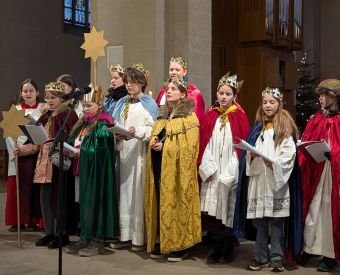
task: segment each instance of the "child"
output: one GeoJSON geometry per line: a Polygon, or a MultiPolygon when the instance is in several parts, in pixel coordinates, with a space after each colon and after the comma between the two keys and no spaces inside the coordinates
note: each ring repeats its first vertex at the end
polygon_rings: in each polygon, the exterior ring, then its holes
{"type": "Polygon", "coordinates": [[[113,112],[114,120],[130,131],[131,138],[116,135],[117,143],[117,147],[120,152],[120,205],[119,209],[120,213],[120,242],[110,244],[111,248],[117,248],[130,247],[134,251],[141,251],[145,249],[144,198],[145,168],[147,145],[150,138],[153,122],[156,118],[158,106],[150,96],[143,94],[147,85],[147,79],[148,73],[142,64],[138,64],[126,69],[123,79],[129,95],[122,98],[118,101],[113,112]]]}
{"type": "MultiPolygon", "coordinates": [[[[175,57],[177,58],[171,57],[169,64],[169,79],[178,79],[182,80],[187,81],[187,64],[185,60],[181,57],[175,57]]],[[[203,117],[205,110],[205,105],[203,97],[201,93],[197,87],[192,83],[188,83],[188,89],[187,98],[194,100],[194,110],[200,122],[203,117]]],[[[160,90],[157,98],[156,102],[160,107],[166,103],[166,95],[167,87],[165,87],[160,90]]]]}
{"type": "Polygon", "coordinates": [[[80,201],[80,242],[66,248],[65,251],[71,253],[78,253],[82,256],[93,256],[100,253],[104,250],[104,245],[103,238],[112,238],[120,236],[119,235],[118,200],[115,176],[114,157],[113,153],[114,149],[114,143],[113,134],[107,130],[107,125],[112,123],[112,119],[105,111],[101,102],[103,98],[100,87],[90,93],[85,95],[82,101],[84,112],[84,118],[80,119],[76,125],[68,141],[73,143],[77,148],[80,144],[79,168],[80,186],[79,203],[80,201]]]}
{"type": "Polygon", "coordinates": [[[303,263],[314,255],[312,254],[324,256],[317,267],[317,271],[324,272],[331,272],[335,267],[340,258],[340,198],[339,194],[340,178],[338,170],[340,166],[340,111],[339,107],[340,99],[340,81],[336,79],[328,79],[321,82],[316,89],[322,109],[318,112],[309,120],[302,137],[302,141],[316,141],[325,140],[329,145],[331,149],[330,153],[326,154],[327,160],[317,163],[308,156],[300,154],[300,164],[303,192],[303,221],[305,222],[304,235],[304,253],[302,254],[301,261],[303,263]]]}
{"type": "Polygon", "coordinates": [[[224,262],[231,262],[234,258],[234,244],[235,238],[232,231],[233,225],[236,196],[236,191],[238,179],[238,169],[241,150],[233,148],[233,138],[246,139],[250,128],[246,114],[240,105],[234,102],[243,82],[237,82],[237,74],[230,77],[228,73],[220,79],[217,91],[217,102],[205,115],[203,119],[200,134],[200,151],[198,161],[199,173],[202,180],[201,189],[201,211],[210,217],[208,229],[212,232],[213,245],[214,251],[208,258],[208,263],[217,263],[222,257],[224,262]]]}
{"type": "Polygon", "coordinates": [[[171,79],[167,87],[167,102],[159,111],[158,118],[153,128],[148,154],[145,199],[146,220],[148,243],[147,248],[153,258],[159,258],[168,253],[168,261],[180,261],[187,257],[187,249],[199,242],[201,238],[201,224],[199,204],[199,194],[196,161],[198,155],[199,141],[199,122],[193,110],[194,104],[192,100],[187,98],[187,84],[179,80],[171,79]]]}
{"type": "MultiPolygon", "coordinates": [[[[48,156],[50,148],[49,144],[45,144],[40,146],[31,144],[27,144],[16,148],[13,152],[20,156],[24,156],[33,154],[39,151],[38,157],[35,170],[34,181],[35,184],[40,184],[40,201],[41,209],[45,225],[45,231],[46,235],[42,238],[36,241],[36,246],[48,246],[50,248],[58,248],[58,239],[55,230],[56,225],[55,220],[56,208],[56,197],[58,182],[58,177],[59,169],[52,164],[48,156]]],[[[57,82],[51,82],[45,85],[45,97],[47,112],[41,116],[37,123],[41,123],[44,127],[47,134],[50,139],[54,138],[61,127],[65,119],[69,109],[68,103],[62,99],[65,94],[63,85],[57,82]]],[[[71,110],[71,114],[65,128],[65,132],[63,138],[66,139],[71,129],[78,119],[77,114],[71,110]]],[[[69,244],[69,238],[65,230],[63,238],[63,245],[69,244]]],[[[65,202],[64,213],[67,213],[68,207],[66,201],[70,198],[65,198],[65,202]]],[[[65,176],[66,179],[67,172],[64,172],[65,176]]],[[[63,183],[67,186],[67,182],[63,183]]]]}
{"type": "MultiPolygon", "coordinates": [[[[34,168],[37,155],[31,155],[29,156],[24,156],[19,158],[18,166],[20,191],[20,209],[21,217],[20,219],[21,229],[25,229],[25,224],[27,224],[27,230],[38,230],[36,224],[39,223],[39,218],[41,217],[39,201],[39,188],[33,184],[34,168]]],[[[16,176],[15,157],[12,152],[13,149],[16,145],[12,138],[7,138],[6,141],[7,149],[9,154],[7,186],[7,194],[5,212],[5,224],[11,226],[9,230],[13,232],[17,231],[17,213],[16,190],[16,176]]],[[[16,105],[17,110],[25,110],[25,115],[34,120],[38,120],[41,115],[43,104],[39,102],[39,90],[35,81],[31,79],[26,79],[21,83],[20,90],[20,104],[16,105]]],[[[27,142],[27,138],[24,136],[20,136],[17,141],[17,145],[22,145],[27,142]]]]}
{"type": "Polygon", "coordinates": [[[297,139],[298,131],[296,125],[288,112],[283,109],[283,97],[281,91],[277,88],[271,88],[267,87],[262,93],[262,102],[256,113],[256,122],[248,137],[248,142],[263,154],[272,159],[273,163],[265,160],[254,154],[247,153],[245,161],[246,163],[246,174],[249,178],[249,182],[242,177],[242,161],[240,161],[240,179],[242,182],[238,187],[238,195],[243,185],[242,193],[247,195],[247,199],[246,218],[252,220],[253,227],[257,228],[255,246],[255,256],[253,261],[247,266],[249,270],[259,270],[263,267],[270,266],[271,272],[280,272],[285,270],[282,264],[284,253],[283,247],[284,235],[285,218],[290,216],[290,210],[299,212],[299,209],[290,206],[291,200],[295,202],[295,197],[291,197],[290,194],[293,190],[288,182],[294,168],[296,149],[294,138],[297,139]],[[269,252],[268,245],[269,236],[271,241],[271,247],[269,252]]]}
{"type": "Polygon", "coordinates": [[[124,70],[123,67],[119,64],[115,65],[114,67],[113,64],[110,68],[110,87],[108,90],[109,94],[107,95],[105,100],[103,104],[106,110],[109,114],[113,114],[112,113],[116,104],[118,100],[127,95],[127,91],[123,81],[124,70]]]}

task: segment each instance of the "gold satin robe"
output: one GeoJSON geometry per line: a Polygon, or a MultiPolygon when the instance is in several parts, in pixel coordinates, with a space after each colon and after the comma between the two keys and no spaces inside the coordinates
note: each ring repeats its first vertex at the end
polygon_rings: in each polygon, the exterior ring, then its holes
{"type": "MultiPolygon", "coordinates": [[[[166,119],[160,119],[155,122],[150,139],[154,139],[165,127],[166,135],[163,146],[162,161],[160,181],[160,246],[162,254],[167,254],[171,252],[185,249],[190,247],[201,241],[201,225],[200,202],[196,163],[199,149],[199,122],[194,112],[186,116],[174,118],[170,120],[166,119]]],[[[151,156],[151,149],[149,145],[147,159],[145,191],[145,209],[147,236],[147,251],[150,252],[154,249],[157,231],[157,205],[151,156]]]]}

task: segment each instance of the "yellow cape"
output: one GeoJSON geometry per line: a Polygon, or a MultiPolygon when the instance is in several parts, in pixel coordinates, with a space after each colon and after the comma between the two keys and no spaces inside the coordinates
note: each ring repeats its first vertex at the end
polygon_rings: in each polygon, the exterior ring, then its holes
{"type": "MultiPolygon", "coordinates": [[[[160,246],[162,254],[167,254],[171,252],[186,249],[201,241],[201,227],[200,202],[196,163],[199,149],[199,123],[196,115],[193,113],[184,117],[175,118],[170,120],[162,119],[156,121],[153,128],[151,136],[151,141],[165,128],[166,132],[166,136],[163,147],[161,172],[160,181],[160,246]]],[[[150,252],[154,249],[157,231],[157,203],[154,182],[154,177],[151,156],[151,149],[149,145],[147,159],[145,194],[145,209],[147,236],[147,251],[150,252]]]]}

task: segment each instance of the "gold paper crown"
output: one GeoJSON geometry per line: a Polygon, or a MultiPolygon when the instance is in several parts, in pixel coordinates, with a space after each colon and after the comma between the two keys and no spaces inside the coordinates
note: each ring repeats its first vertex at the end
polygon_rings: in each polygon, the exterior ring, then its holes
{"type": "Polygon", "coordinates": [[[110,68],[110,72],[118,71],[116,72],[120,73],[124,74],[124,68],[119,64],[115,64],[117,65],[111,65],[110,68]]]}
{"type": "Polygon", "coordinates": [[[184,79],[178,79],[180,78],[171,79],[170,77],[169,82],[169,83],[172,82],[176,84],[184,87],[187,92],[188,90],[188,82],[183,80],[184,79]]]}
{"type": "Polygon", "coordinates": [[[96,86],[95,89],[93,87],[91,83],[90,86],[92,89],[90,93],[84,95],[83,101],[88,102],[93,102],[97,104],[103,103],[102,102],[104,98],[104,94],[103,94],[101,86],[96,86]]]}
{"type": "Polygon", "coordinates": [[[64,87],[62,83],[58,82],[50,82],[46,84],[45,85],[45,92],[55,92],[63,94],[65,93],[64,87]]]}
{"type": "Polygon", "coordinates": [[[144,67],[145,66],[141,63],[137,63],[137,64],[132,65],[132,68],[136,69],[141,72],[145,75],[146,79],[148,79],[150,75],[150,71],[144,67]]]}
{"type": "Polygon", "coordinates": [[[187,69],[187,64],[183,58],[181,57],[176,57],[178,58],[171,57],[170,61],[170,65],[172,63],[176,63],[181,65],[186,71],[187,69]]]}
{"type": "Polygon", "coordinates": [[[229,77],[230,72],[227,72],[219,81],[219,86],[227,85],[232,87],[236,89],[237,93],[239,92],[242,86],[244,81],[243,80],[239,81],[237,81],[237,74],[230,76],[229,77]]]}
{"type": "Polygon", "coordinates": [[[277,88],[274,88],[266,87],[264,91],[262,92],[262,96],[269,95],[274,97],[280,100],[281,102],[283,99],[283,95],[281,91],[277,88]]]}

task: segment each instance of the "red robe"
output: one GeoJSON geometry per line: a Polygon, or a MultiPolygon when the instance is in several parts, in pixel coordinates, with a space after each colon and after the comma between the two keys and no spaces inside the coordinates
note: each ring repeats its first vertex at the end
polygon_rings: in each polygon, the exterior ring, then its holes
{"type": "MultiPolygon", "coordinates": [[[[27,156],[23,156],[19,157],[18,164],[19,177],[20,205],[20,224],[38,224],[41,217],[40,208],[40,188],[38,188],[32,184],[33,182],[34,171],[37,154],[27,156]]],[[[7,176],[7,192],[5,212],[5,225],[17,225],[17,207],[16,184],[16,176],[7,176]]],[[[35,104],[31,106],[23,102],[21,105],[21,110],[32,109],[38,109],[40,102],[36,102],[35,104]]]]}
{"type": "MultiPolygon", "coordinates": [[[[325,117],[321,111],[313,116],[309,121],[302,137],[302,141],[314,141],[323,140],[327,141],[330,140],[331,152],[332,189],[331,198],[331,202],[332,208],[331,208],[333,232],[334,250],[336,260],[340,260],[340,192],[339,188],[340,186],[340,171],[339,173],[340,165],[340,114],[329,118],[325,117]]],[[[307,155],[299,154],[299,161],[301,177],[303,202],[303,221],[305,221],[309,210],[310,205],[316,192],[317,187],[320,180],[321,175],[324,168],[325,162],[317,163],[307,155]]]]}
{"type": "MultiPolygon", "coordinates": [[[[202,121],[204,115],[205,109],[205,105],[204,100],[201,94],[201,93],[195,85],[191,83],[189,83],[188,87],[188,91],[187,98],[192,99],[194,102],[194,110],[200,122],[202,121]]],[[[166,89],[165,87],[161,89],[156,100],[156,102],[159,106],[161,101],[161,100],[166,91],[166,89]]]]}

